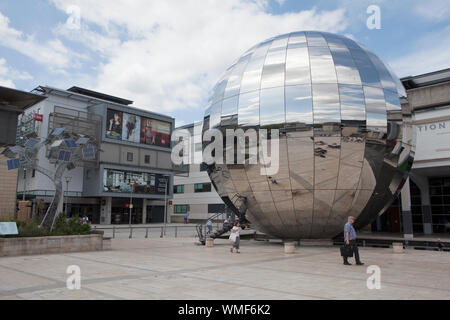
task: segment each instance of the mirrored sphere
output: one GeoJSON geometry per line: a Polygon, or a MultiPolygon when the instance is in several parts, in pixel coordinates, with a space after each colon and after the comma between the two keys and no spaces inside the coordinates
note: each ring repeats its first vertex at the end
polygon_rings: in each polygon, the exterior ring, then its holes
{"type": "Polygon", "coordinates": [[[261,164],[211,164],[207,170],[217,191],[227,205],[245,216],[257,230],[284,239],[329,238],[340,234],[349,215],[356,217],[356,227],[362,228],[389,207],[405,181],[412,164],[414,153],[414,135],[411,123],[411,113],[407,104],[401,104],[400,98],[406,99],[406,93],[401,83],[388,66],[365,47],[346,37],[324,32],[307,31],[285,34],[269,39],[251,48],[227,69],[214,88],[205,111],[203,131],[213,128],[219,129],[225,134],[225,129],[279,129],[279,172],[270,176],[260,174],[261,164]]]}

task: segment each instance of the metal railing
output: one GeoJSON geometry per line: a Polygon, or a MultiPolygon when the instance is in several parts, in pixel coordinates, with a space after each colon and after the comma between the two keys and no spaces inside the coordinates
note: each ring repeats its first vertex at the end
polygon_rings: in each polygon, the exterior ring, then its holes
{"type": "Polygon", "coordinates": [[[166,227],[162,226],[133,226],[125,225],[117,226],[107,226],[103,227],[94,226],[92,230],[95,231],[99,230],[104,232],[105,237],[117,238],[129,235],[128,236],[129,239],[136,238],[142,238],[157,237],[161,238],[168,237],[193,237],[193,238],[197,237],[196,226],[193,225],[189,226],[174,226],[166,225],[166,227]]]}

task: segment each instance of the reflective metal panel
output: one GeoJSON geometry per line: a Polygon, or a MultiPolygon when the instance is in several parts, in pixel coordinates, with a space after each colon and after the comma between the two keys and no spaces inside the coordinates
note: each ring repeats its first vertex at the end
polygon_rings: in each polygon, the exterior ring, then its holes
{"type": "MultiPolygon", "coordinates": [[[[383,211],[397,194],[411,167],[414,154],[415,142],[410,109],[407,103],[401,106],[399,97],[406,97],[405,90],[398,79],[385,63],[369,50],[350,39],[336,34],[309,31],[292,33],[271,38],[251,48],[226,71],[212,91],[205,113],[203,128],[218,127],[223,131],[228,128],[257,129],[279,128],[279,134],[270,139],[278,139],[278,171],[269,173],[269,169],[260,163],[229,164],[210,168],[208,172],[220,195],[241,218],[246,217],[257,230],[283,239],[330,238],[341,232],[348,215],[356,216],[356,227],[362,227],[383,211]]],[[[270,144],[273,140],[269,140],[268,153],[273,154],[270,144]]],[[[259,146],[258,155],[261,160],[261,145],[254,141],[259,146]]]]}
{"type": "Polygon", "coordinates": [[[260,126],[271,126],[271,128],[280,127],[284,127],[285,121],[285,115],[284,92],[284,87],[278,87],[274,88],[266,89],[260,91],[260,126]]]}
{"type": "Polygon", "coordinates": [[[337,83],[336,73],[333,61],[329,47],[308,47],[309,51],[312,84],[321,83],[337,83]]]}
{"type": "Polygon", "coordinates": [[[254,126],[259,125],[259,90],[239,95],[238,119],[238,126],[254,126]]]}
{"type": "Polygon", "coordinates": [[[286,123],[288,127],[295,127],[298,129],[305,128],[303,129],[311,128],[313,123],[312,102],[311,86],[309,85],[285,86],[286,110],[286,123]]]}

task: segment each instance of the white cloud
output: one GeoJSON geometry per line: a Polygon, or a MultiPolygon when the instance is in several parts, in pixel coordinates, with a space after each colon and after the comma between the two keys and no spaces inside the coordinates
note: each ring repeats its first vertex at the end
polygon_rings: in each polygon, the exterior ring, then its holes
{"type": "Polygon", "coordinates": [[[56,29],[57,33],[86,44],[103,58],[97,69],[96,90],[133,99],[138,106],[161,112],[187,108],[199,108],[206,99],[209,91],[222,72],[237,58],[251,46],[272,36],[296,30],[325,30],[335,32],[345,31],[347,25],[345,10],[321,11],[314,9],[277,15],[268,12],[268,1],[264,0],[251,1],[245,0],[209,1],[179,0],[166,1],[128,0],[99,0],[95,1],[83,0],[51,0],[63,12],[70,5],[78,5],[81,10],[81,28],[77,34],[70,33],[61,26],[56,29]]]}
{"type": "Polygon", "coordinates": [[[417,40],[413,47],[409,48],[411,53],[402,56],[390,62],[389,64],[399,77],[422,74],[450,67],[450,26],[438,32],[434,32],[424,37],[417,40]]]}
{"type": "Polygon", "coordinates": [[[0,85],[8,87],[15,88],[14,80],[28,80],[32,79],[32,76],[26,72],[21,72],[15,69],[8,66],[7,62],[4,58],[0,58],[0,85]]]}
{"type": "Polygon", "coordinates": [[[0,45],[17,51],[39,63],[44,65],[56,71],[60,71],[66,68],[76,66],[76,59],[82,58],[82,56],[76,53],[71,52],[59,39],[52,39],[42,43],[35,39],[34,35],[28,35],[9,26],[10,19],[0,12],[0,45]]]}
{"type": "Polygon", "coordinates": [[[433,22],[437,22],[449,19],[450,15],[450,7],[448,1],[442,0],[428,0],[426,1],[418,1],[413,7],[413,11],[419,16],[425,19],[433,22]]]}

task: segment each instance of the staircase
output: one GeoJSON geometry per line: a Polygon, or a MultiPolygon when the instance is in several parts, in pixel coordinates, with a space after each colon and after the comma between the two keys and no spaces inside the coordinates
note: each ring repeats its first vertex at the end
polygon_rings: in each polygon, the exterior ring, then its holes
{"type": "Polygon", "coordinates": [[[244,224],[248,225],[248,222],[245,218],[245,214],[242,214],[238,208],[242,209],[243,206],[245,206],[246,198],[236,193],[231,200],[227,197],[221,197],[227,206],[232,212],[228,219],[229,221],[225,222],[218,227],[214,228],[214,220],[223,220],[223,216],[226,213],[216,213],[203,223],[197,225],[196,228],[200,244],[205,245],[206,243],[206,238],[210,238],[214,239],[230,231],[233,227],[234,223],[237,218],[241,225],[244,224]],[[211,233],[207,235],[207,229],[206,222],[211,220],[213,227],[211,233]]]}

